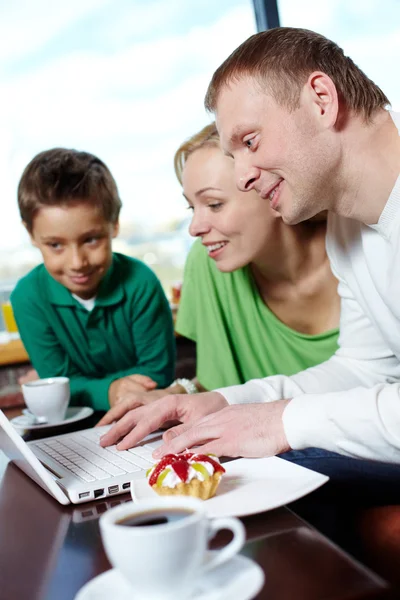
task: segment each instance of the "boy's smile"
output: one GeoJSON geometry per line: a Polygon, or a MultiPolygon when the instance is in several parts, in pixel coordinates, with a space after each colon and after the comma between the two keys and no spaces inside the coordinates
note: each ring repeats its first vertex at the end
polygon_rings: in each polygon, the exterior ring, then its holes
{"type": "Polygon", "coordinates": [[[92,298],[96,293],[100,283],[112,262],[112,239],[118,234],[118,225],[107,222],[96,207],[87,202],[74,201],[61,206],[47,206],[41,207],[35,216],[31,236],[32,243],[41,251],[46,269],[54,279],[60,283],[72,293],[84,299],[92,298]]]}

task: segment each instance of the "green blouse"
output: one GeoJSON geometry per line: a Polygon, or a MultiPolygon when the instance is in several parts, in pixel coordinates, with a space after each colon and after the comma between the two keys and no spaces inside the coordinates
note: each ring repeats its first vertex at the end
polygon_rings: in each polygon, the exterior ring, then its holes
{"type": "Polygon", "coordinates": [[[178,333],[196,342],[197,356],[197,380],[208,390],[244,383],[251,379],[280,374],[291,375],[327,360],[338,348],[338,328],[316,335],[309,335],[297,332],[280,321],[264,303],[255,285],[250,269],[246,267],[230,273],[222,273],[208,256],[205,248],[198,241],[193,244],[187,259],[176,327],[178,333]]]}

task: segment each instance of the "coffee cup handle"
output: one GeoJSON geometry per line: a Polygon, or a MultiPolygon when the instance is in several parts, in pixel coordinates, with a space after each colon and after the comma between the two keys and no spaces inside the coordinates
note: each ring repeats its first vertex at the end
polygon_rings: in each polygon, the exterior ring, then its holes
{"type": "Polygon", "coordinates": [[[233,534],[233,538],[230,543],[220,550],[213,556],[204,566],[202,570],[207,571],[229,560],[240,551],[244,544],[246,536],[244,527],[240,520],[230,517],[228,518],[218,518],[209,521],[208,539],[210,540],[219,531],[225,529],[231,530],[233,534]]]}

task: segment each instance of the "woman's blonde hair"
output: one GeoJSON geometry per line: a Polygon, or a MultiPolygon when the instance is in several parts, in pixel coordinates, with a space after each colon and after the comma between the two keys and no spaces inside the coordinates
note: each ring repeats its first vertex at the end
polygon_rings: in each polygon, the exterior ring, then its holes
{"type": "Polygon", "coordinates": [[[182,186],[182,174],[184,166],[188,158],[194,151],[207,146],[212,146],[219,147],[220,141],[219,135],[214,122],[204,127],[200,132],[198,132],[192,136],[183,143],[181,145],[176,152],[174,158],[174,167],[177,178],[182,186]]]}

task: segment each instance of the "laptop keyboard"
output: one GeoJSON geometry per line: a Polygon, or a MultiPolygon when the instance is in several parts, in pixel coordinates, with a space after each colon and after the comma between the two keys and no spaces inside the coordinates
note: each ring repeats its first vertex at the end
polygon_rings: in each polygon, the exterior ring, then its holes
{"type": "Polygon", "coordinates": [[[92,482],[98,480],[107,479],[111,476],[137,472],[149,469],[156,462],[152,457],[152,453],[159,443],[154,442],[123,451],[116,450],[116,446],[104,448],[99,445],[99,439],[103,432],[93,429],[74,434],[66,439],[52,439],[35,442],[36,446],[44,453],[61,464],[66,469],[85,482],[92,482]]]}

